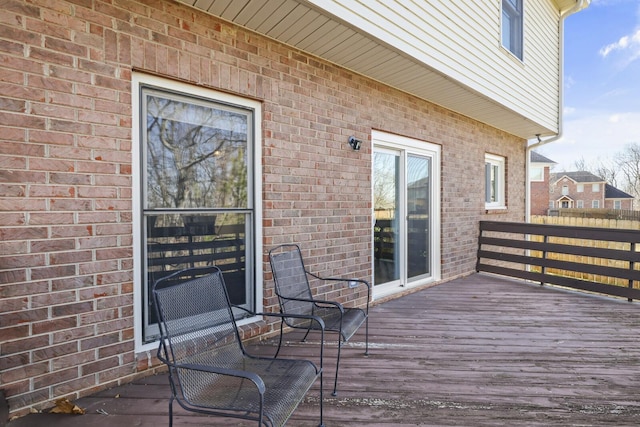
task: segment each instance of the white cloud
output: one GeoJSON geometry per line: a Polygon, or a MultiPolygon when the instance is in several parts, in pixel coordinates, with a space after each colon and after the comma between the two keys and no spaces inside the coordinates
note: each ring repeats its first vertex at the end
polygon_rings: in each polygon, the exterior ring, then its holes
{"type": "Polygon", "coordinates": [[[568,75],[570,76],[565,76],[564,82],[565,86],[565,88],[569,89],[570,88],[577,82],[575,80],[572,76],[568,75]]]}
{"type": "Polygon", "coordinates": [[[618,153],[624,150],[625,146],[630,143],[640,143],[640,112],[613,112],[597,111],[593,112],[575,111],[573,115],[565,117],[563,128],[563,136],[560,140],[541,147],[538,151],[559,164],[555,167],[557,171],[572,171],[574,163],[582,158],[588,163],[610,160],[618,153]]]}
{"type": "Polygon", "coordinates": [[[626,65],[640,58],[640,27],[630,34],[622,37],[617,41],[601,48],[599,54],[604,58],[606,58],[614,52],[621,52],[625,54],[623,61],[626,65]]]}

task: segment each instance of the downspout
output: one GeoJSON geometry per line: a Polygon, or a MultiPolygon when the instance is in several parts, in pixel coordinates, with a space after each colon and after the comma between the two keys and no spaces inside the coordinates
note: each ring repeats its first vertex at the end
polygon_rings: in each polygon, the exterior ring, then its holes
{"type": "Polygon", "coordinates": [[[559,94],[558,117],[558,134],[547,139],[541,139],[539,133],[531,145],[529,139],[526,143],[526,166],[525,170],[526,176],[525,203],[526,202],[525,222],[530,223],[531,193],[531,184],[529,180],[531,151],[536,148],[558,140],[563,137],[563,125],[564,91],[564,22],[567,17],[584,9],[590,5],[591,0],[577,0],[575,4],[567,9],[560,11],[559,31],[560,35],[559,56],[559,94]]]}

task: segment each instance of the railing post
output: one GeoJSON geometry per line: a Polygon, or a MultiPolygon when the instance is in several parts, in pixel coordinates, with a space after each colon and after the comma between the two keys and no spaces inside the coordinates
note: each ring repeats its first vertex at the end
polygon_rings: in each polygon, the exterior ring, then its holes
{"type": "MultiPolygon", "coordinates": [[[[544,260],[546,260],[547,252],[546,250],[543,250],[542,253],[543,264],[541,270],[542,275],[545,276],[546,274],[546,267],[544,264],[544,260]]],[[[543,240],[544,246],[546,249],[546,245],[548,242],[548,237],[550,237],[546,234],[545,233],[543,240]]],[[[540,286],[544,286],[545,283],[542,280],[540,283],[540,286]]]]}
{"type": "MultiPolygon", "coordinates": [[[[637,242],[636,244],[635,242],[630,244],[630,250],[632,253],[637,251],[637,242]]],[[[633,271],[635,267],[635,262],[633,261],[629,261],[629,271],[633,271]]],[[[633,288],[633,279],[629,277],[628,282],[628,288],[633,288]]],[[[630,302],[634,301],[633,300],[632,298],[628,298],[629,303],[630,302]]]]}

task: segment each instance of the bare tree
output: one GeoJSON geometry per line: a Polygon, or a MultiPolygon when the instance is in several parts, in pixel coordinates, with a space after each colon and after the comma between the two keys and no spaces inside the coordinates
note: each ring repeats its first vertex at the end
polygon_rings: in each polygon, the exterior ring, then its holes
{"type": "Polygon", "coordinates": [[[640,143],[630,143],[624,147],[623,151],[620,152],[615,155],[615,162],[621,175],[623,182],[623,190],[632,195],[637,199],[640,197],[640,143]]]}
{"type": "Polygon", "coordinates": [[[580,159],[575,161],[574,164],[575,170],[580,171],[587,171],[601,178],[609,184],[617,188],[618,181],[619,169],[617,165],[616,161],[606,158],[597,160],[590,163],[587,163],[583,156],[580,159]]]}

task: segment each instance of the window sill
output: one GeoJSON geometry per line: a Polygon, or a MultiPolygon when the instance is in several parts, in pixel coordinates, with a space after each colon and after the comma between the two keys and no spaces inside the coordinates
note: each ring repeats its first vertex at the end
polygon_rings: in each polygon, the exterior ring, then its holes
{"type": "Polygon", "coordinates": [[[489,208],[485,208],[485,214],[504,214],[508,213],[508,211],[507,207],[487,207],[489,208]]]}

